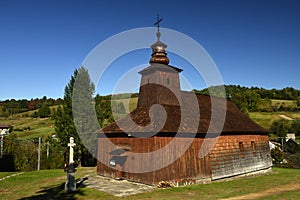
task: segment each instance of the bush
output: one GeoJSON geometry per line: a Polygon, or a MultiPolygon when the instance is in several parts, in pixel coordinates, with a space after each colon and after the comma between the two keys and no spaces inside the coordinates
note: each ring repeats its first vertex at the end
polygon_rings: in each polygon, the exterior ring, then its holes
{"type": "Polygon", "coordinates": [[[36,170],[37,166],[37,151],[36,147],[33,142],[29,141],[26,141],[18,140],[17,135],[13,133],[10,134],[10,135],[4,138],[3,151],[3,156],[4,160],[1,161],[1,170],[16,171],[27,171],[36,170]]]}
{"type": "Polygon", "coordinates": [[[294,168],[298,168],[299,170],[300,166],[300,152],[292,154],[287,154],[285,155],[286,159],[291,167],[294,168]]]}
{"type": "Polygon", "coordinates": [[[282,162],[284,159],[284,154],[280,148],[278,147],[276,147],[271,150],[271,154],[273,161],[274,164],[278,164],[282,162]]]}
{"type": "Polygon", "coordinates": [[[50,108],[44,104],[39,110],[38,112],[38,116],[42,118],[49,117],[51,113],[50,110],[50,108]]]}
{"type": "Polygon", "coordinates": [[[14,128],[13,131],[17,131],[21,132],[25,130],[22,128],[14,128]]]}

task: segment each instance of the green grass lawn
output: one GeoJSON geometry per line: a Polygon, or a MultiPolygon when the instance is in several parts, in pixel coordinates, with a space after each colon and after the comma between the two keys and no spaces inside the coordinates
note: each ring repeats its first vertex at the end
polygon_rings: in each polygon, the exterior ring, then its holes
{"type": "MultiPolygon", "coordinates": [[[[227,181],[215,182],[208,184],[195,185],[191,186],[165,189],[158,189],[153,191],[121,198],[113,196],[107,193],[84,187],[79,187],[77,191],[73,193],[66,193],[64,190],[64,186],[66,175],[62,170],[46,170],[30,172],[26,172],[18,176],[13,177],[0,181],[0,187],[1,199],[5,200],[18,199],[86,199],[123,199],[127,200],[132,199],[220,199],[256,193],[262,193],[266,190],[274,189],[277,193],[261,198],[262,199],[298,199],[300,192],[299,190],[295,190],[283,192],[278,192],[278,188],[288,185],[300,185],[300,169],[290,169],[274,168],[274,173],[267,175],[251,177],[227,181]]],[[[87,174],[95,174],[95,168],[79,168],[76,174],[76,179],[87,174]]]]}

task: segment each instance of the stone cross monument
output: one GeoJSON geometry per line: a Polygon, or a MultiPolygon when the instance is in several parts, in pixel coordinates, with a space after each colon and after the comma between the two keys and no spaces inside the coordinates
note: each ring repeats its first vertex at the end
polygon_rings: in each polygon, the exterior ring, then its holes
{"type": "Polygon", "coordinates": [[[73,149],[76,144],[74,143],[74,139],[72,136],[70,139],[70,143],[68,143],[68,147],[70,147],[69,162],[68,166],[67,167],[67,180],[65,186],[65,190],[69,191],[67,192],[75,191],[76,189],[75,172],[76,171],[74,165],[74,149],[73,149]]]}
{"type": "Polygon", "coordinates": [[[76,144],[74,142],[74,138],[72,137],[70,137],[70,143],[68,143],[68,147],[70,147],[69,161],[69,165],[72,164],[74,164],[74,149],[73,149],[76,144]]]}

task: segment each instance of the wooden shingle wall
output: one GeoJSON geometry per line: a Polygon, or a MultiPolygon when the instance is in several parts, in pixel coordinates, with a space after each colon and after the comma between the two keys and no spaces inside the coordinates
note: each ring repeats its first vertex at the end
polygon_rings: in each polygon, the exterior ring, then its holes
{"type": "Polygon", "coordinates": [[[235,135],[233,136],[223,136],[219,137],[218,141],[213,149],[210,154],[211,165],[212,175],[212,180],[217,179],[243,174],[255,171],[269,168],[272,164],[271,159],[268,136],[266,135],[235,135]]]}

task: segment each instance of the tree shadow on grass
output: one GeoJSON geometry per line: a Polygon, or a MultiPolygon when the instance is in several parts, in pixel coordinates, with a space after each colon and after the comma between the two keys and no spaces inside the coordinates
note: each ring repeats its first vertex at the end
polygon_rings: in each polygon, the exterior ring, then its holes
{"type": "Polygon", "coordinates": [[[45,187],[44,187],[34,195],[29,197],[21,198],[20,200],[37,200],[41,199],[46,200],[44,199],[51,200],[63,199],[70,200],[74,200],[77,198],[74,196],[78,195],[83,196],[85,195],[80,188],[85,187],[84,184],[82,184],[84,180],[78,179],[77,182],[76,186],[77,190],[72,192],[69,192],[65,191],[65,183],[63,183],[57,186],[45,187]]]}

